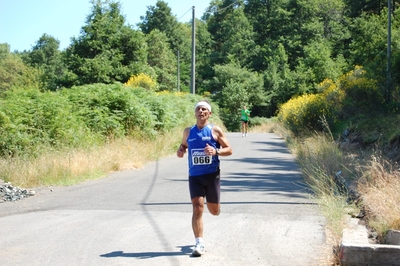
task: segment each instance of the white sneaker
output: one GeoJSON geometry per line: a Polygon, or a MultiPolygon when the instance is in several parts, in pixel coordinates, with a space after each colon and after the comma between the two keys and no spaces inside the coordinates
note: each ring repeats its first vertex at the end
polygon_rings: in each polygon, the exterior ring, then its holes
{"type": "Polygon", "coordinates": [[[205,249],[203,245],[201,244],[196,244],[196,245],[193,250],[192,254],[193,255],[191,256],[198,257],[204,254],[205,253],[205,249]]]}
{"type": "Polygon", "coordinates": [[[242,137],[245,137],[245,134],[242,134],[242,137]]]}
{"type": "Polygon", "coordinates": [[[247,133],[246,132],[245,137],[247,137],[247,133]]]}

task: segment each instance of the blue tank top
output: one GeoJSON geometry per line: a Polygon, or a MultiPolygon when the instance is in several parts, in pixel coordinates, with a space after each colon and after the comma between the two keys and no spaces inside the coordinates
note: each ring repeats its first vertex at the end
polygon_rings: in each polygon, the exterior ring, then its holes
{"type": "Polygon", "coordinates": [[[197,176],[217,172],[219,169],[220,160],[219,160],[218,156],[210,156],[205,154],[204,151],[206,144],[215,148],[220,148],[220,144],[214,139],[212,135],[212,131],[213,125],[208,124],[202,129],[200,129],[195,125],[191,127],[189,135],[187,139],[188,147],[189,174],[189,176],[197,176]]]}

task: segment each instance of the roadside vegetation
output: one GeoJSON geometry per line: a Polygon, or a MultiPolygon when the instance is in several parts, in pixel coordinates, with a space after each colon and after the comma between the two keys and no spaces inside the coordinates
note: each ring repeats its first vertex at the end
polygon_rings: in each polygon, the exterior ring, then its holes
{"type": "Polygon", "coordinates": [[[397,106],[386,106],[375,86],[369,85],[374,81],[365,78],[365,72],[358,67],[354,70],[344,75],[335,82],[326,80],[320,84],[319,93],[310,95],[305,95],[293,98],[281,106],[271,130],[285,138],[288,146],[296,156],[299,165],[304,173],[305,181],[310,187],[314,196],[327,220],[330,240],[333,247],[332,264],[339,264],[338,252],[343,229],[346,225],[346,216],[361,218],[370,230],[377,233],[377,243],[385,243],[385,235],[389,229],[400,230],[400,128],[396,125],[400,124],[400,117],[397,106]],[[364,103],[356,101],[362,97],[364,103]],[[373,96],[367,98],[368,94],[373,96]]]}

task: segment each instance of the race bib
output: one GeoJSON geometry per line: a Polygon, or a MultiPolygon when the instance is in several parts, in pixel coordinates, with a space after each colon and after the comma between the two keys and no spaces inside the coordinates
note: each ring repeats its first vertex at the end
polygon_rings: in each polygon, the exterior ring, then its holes
{"type": "Polygon", "coordinates": [[[192,149],[191,152],[192,164],[195,165],[207,165],[212,163],[212,156],[206,155],[204,151],[204,149],[192,149]]]}

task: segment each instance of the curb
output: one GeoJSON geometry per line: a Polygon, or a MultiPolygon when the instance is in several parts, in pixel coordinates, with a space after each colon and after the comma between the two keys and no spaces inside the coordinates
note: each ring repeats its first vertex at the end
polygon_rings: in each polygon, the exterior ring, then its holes
{"type": "MultiPolygon", "coordinates": [[[[353,218],[348,218],[347,227],[343,230],[343,234],[340,249],[340,257],[341,265],[348,266],[371,265],[400,265],[400,245],[380,244],[370,244],[368,240],[368,233],[365,226],[358,224],[359,219],[353,218]]],[[[395,235],[395,242],[400,240],[395,235]]]]}

